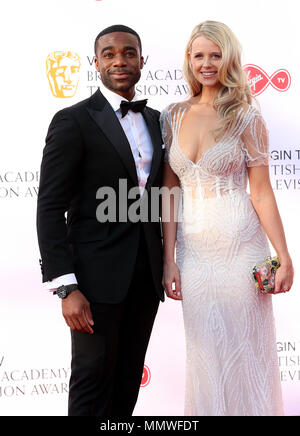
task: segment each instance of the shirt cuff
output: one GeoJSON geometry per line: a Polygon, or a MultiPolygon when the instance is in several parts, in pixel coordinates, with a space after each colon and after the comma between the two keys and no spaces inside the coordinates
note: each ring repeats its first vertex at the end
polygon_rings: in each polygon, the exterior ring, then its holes
{"type": "Polygon", "coordinates": [[[76,277],[74,273],[70,273],[62,276],[57,277],[50,281],[43,283],[43,287],[48,290],[53,291],[54,291],[60,286],[65,285],[76,284],[78,283],[76,277]]]}

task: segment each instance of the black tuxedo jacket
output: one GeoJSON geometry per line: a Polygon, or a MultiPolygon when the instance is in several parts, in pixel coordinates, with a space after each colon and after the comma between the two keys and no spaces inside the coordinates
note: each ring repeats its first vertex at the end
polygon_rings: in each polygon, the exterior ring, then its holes
{"type": "MultiPolygon", "coordinates": [[[[160,222],[120,222],[118,215],[119,193],[119,179],[126,179],[128,191],[138,185],[135,163],[128,140],[112,107],[99,90],[89,98],[57,113],[52,120],[47,135],[41,166],[37,211],[37,226],[43,281],[49,281],[56,277],[72,272],[76,274],[80,290],[84,293],[90,302],[101,303],[117,303],[122,301],[126,295],[134,269],[139,240],[140,232],[144,231],[155,288],[160,299],[164,301],[164,294],[161,282],[162,276],[162,244],[160,222]],[[116,222],[99,222],[96,217],[96,210],[102,200],[96,199],[96,191],[102,187],[112,187],[116,193],[117,215],[116,222]]],[[[147,107],[143,110],[143,116],[148,127],[153,146],[152,164],[146,187],[148,193],[152,187],[160,188],[162,180],[163,149],[159,123],[159,112],[147,107]]],[[[137,199],[132,199],[128,201],[128,207],[137,199]]]]}

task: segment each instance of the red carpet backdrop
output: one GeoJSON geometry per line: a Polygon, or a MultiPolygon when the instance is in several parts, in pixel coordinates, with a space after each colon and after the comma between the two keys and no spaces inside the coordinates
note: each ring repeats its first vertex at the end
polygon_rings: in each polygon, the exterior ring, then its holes
{"type": "MultiPolygon", "coordinates": [[[[272,183],[285,227],[288,244],[294,263],[296,273],[292,292],[273,297],[277,329],[278,351],[286,415],[300,415],[300,238],[299,233],[300,211],[300,127],[299,123],[300,59],[297,43],[300,39],[299,0],[253,0],[247,3],[236,0],[205,2],[197,0],[152,0],[145,2],[138,0],[77,0],[25,1],[18,0],[11,2],[1,2],[2,25],[0,30],[2,43],[1,94],[2,111],[0,177],[1,239],[0,280],[1,300],[0,317],[0,415],[65,415],[67,411],[67,398],[70,358],[70,335],[62,317],[59,300],[42,288],[35,225],[36,203],[39,178],[39,168],[47,128],[54,113],[87,97],[97,90],[100,80],[94,66],[93,42],[98,32],[107,26],[121,23],[132,27],[141,35],[145,62],[141,80],[137,87],[138,96],[149,99],[149,105],[160,110],[170,103],[187,98],[187,87],[182,76],[182,67],[185,45],[194,26],[207,19],[222,21],[231,27],[243,45],[243,63],[252,91],[256,96],[270,132],[270,148],[273,158],[270,169],[272,183]]],[[[139,399],[134,415],[183,415],[185,367],[185,340],[180,303],[170,300],[161,305],[147,354],[139,399]]]]}

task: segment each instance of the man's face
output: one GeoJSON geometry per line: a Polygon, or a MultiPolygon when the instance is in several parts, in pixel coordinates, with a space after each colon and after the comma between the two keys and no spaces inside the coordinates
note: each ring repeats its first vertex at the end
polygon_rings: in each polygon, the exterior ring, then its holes
{"type": "Polygon", "coordinates": [[[107,88],[129,100],[133,99],[135,84],[139,81],[141,74],[141,70],[143,67],[143,58],[141,55],[138,40],[136,36],[132,34],[123,32],[114,32],[103,36],[98,39],[96,52],[95,65],[97,70],[100,74],[103,83],[107,88]]]}

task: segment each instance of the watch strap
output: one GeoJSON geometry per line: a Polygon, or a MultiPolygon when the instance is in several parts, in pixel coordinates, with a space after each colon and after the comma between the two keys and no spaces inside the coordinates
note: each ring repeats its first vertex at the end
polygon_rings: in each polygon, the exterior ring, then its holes
{"type": "Polygon", "coordinates": [[[67,291],[67,295],[73,291],[77,290],[78,288],[78,284],[71,284],[69,285],[63,285],[58,287],[53,293],[53,295],[58,294],[58,291],[62,288],[67,291]]]}

